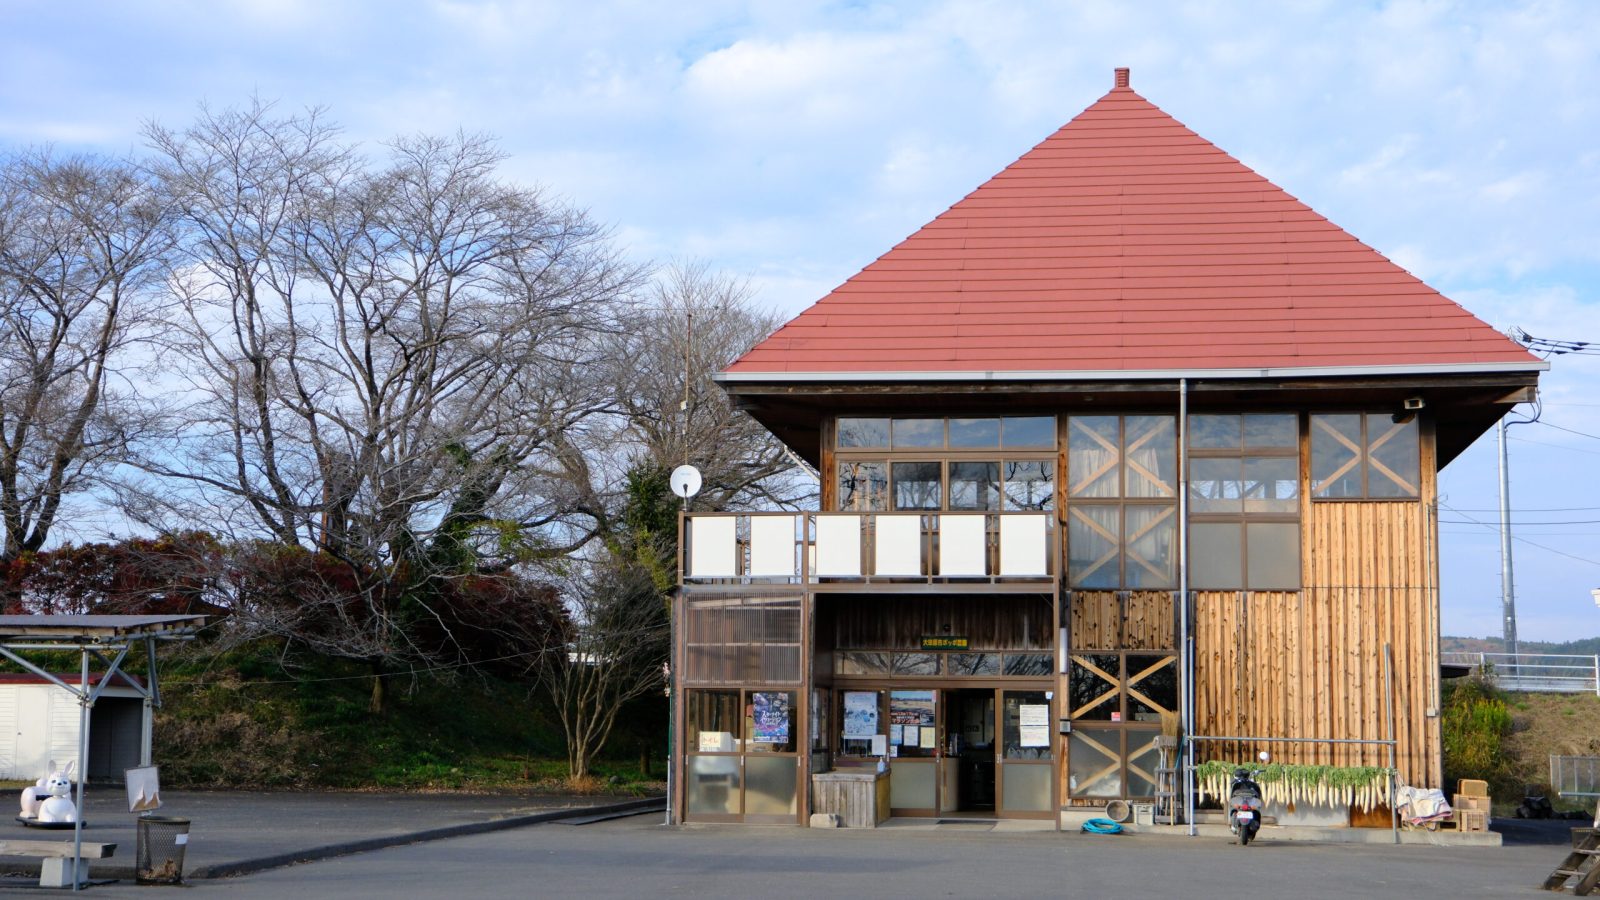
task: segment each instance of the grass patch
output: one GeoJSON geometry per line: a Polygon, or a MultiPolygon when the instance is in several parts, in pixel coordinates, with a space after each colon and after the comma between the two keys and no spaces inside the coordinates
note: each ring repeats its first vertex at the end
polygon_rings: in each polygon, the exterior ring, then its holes
{"type": "MultiPolygon", "coordinates": [[[[372,683],[368,673],[353,664],[323,659],[300,660],[286,670],[275,647],[259,646],[217,657],[176,660],[164,670],[165,708],[157,714],[155,751],[166,784],[171,787],[304,788],[646,794],[660,791],[665,774],[662,750],[656,749],[649,773],[641,770],[639,750],[655,739],[654,734],[619,727],[615,754],[595,765],[595,777],[581,785],[569,785],[561,736],[548,707],[525,686],[477,676],[430,678],[390,677],[387,710],[379,715],[368,711],[372,683]]],[[[664,728],[657,743],[664,746],[664,728]]]]}

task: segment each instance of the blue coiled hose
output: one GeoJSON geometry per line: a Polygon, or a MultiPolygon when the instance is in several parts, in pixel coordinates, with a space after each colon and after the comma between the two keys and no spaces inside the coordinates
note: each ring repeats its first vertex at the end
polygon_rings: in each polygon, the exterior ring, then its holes
{"type": "Polygon", "coordinates": [[[1109,819],[1103,818],[1091,818],[1082,824],[1081,831],[1096,834],[1120,834],[1124,830],[1121,825],[1109,819]]]}

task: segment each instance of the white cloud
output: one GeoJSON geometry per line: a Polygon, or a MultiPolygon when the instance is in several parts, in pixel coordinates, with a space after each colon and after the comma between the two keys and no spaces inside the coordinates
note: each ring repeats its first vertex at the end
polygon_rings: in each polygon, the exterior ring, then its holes
{"type": "MultiPolygon", "coordinates": [[[[533,0],[221,4],[186,1],[108,6],[87,19],[73,4],[28,4],[0,30],[0,139],[120,152],[138,144],[138,124],[150,116],[180,126],[202,97],[224,107],[258,92],[293,109],[323,103],[363,141],[421,129],[496,133],[509,154],[506,177],[538,182],[614,224],[632,252],[660,259],[696,256],[750,277],[766,301],[799,310],[1020,155],[1110,88],[1113,66],[1132,66],[1134,89],[1487,320],[1553,336],[1600,339],[1600,140],[1600,5],[1586,0],[1523,0],[1473,5],[1426,0],[1130,3],[1113,0],[895,0],[834,4],[762,0],[706,0],[686,5],[624,0],[578,4],[533,0]]],[[[1591,489],[1594,457],[1578,451],[1585,439],[1549,431],[1519,452],[1518,496],[1547,506],[1581,505],[1561,496],[1591,489]]],[[[1599,434],[1577,398],[1600,396],[1600,374],[1587,361],[1564,358],[1544,381],[1549,408],[1599,434]]],[[[1493,505],[1493,455],[1476,446],[1447,471],[1451,492],[1478,506],[1493,505]]],[[[1530,549],[1528,615],[1544,617],[1539,598],[1568,594],[1579,575],[1530,549]]],[[[1493,552],[1451,556],[1446,608],[1495,581],[1493,552]]]]}

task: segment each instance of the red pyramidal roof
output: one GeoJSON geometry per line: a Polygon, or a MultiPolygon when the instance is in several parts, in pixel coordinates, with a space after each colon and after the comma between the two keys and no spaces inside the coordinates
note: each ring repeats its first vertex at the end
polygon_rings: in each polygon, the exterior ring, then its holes
{"type": "Polygon", "coordinates": [[[1515,343],[1180,123],[1127,86],[1127,70],[1118,69],[1116,87],[1036,147],[746,353],[722,376],[728,380],[1157,378],[1181,374],[1225,376],[1542,369],[1546,367],[1515,343]]]}

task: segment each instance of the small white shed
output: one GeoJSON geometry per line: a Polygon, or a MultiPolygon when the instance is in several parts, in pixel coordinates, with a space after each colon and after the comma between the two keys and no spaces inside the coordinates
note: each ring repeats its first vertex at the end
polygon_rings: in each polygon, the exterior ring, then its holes
{"type": "MultiPolygon", "coordinates": [[[[40,676],[29,673],[0,673],[0,779],[34,780],[47,773],[51,759],[61,765],[77,760],[80,742],[80,706],[78,698],[40,676]]],[[[124,770],[140,765],[143,740],[152,724],[152,710],[145,701],[141,683],[133,676],[118,672],[100,694],[90,715],[89,781],[105,783],[122,782],[124,770]]],[[[57,677],[70,683],[79,679],[77,673],[61,673],[57,677]]],[[[90,686],[98,686],[101,674],[91,675],[90,686]]]]}

